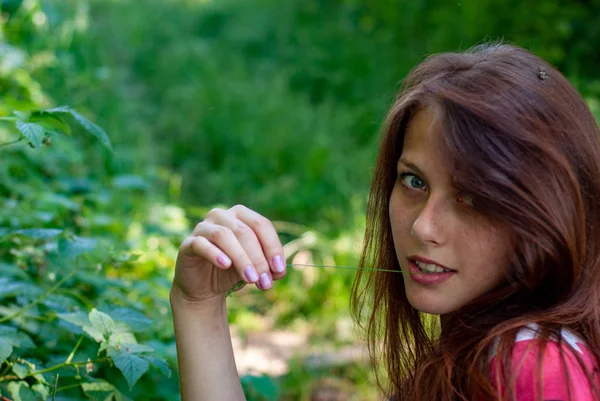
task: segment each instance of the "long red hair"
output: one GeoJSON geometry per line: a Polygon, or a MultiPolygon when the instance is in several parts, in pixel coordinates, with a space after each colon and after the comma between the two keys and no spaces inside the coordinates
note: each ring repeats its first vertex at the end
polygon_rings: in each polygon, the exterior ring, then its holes
{"type": "MultiPolygon", "coordinates": [[[[582,338],[598,358],[600,352],[600,132],[595,120],[581,96],[562,74],[537,56],[516,46],[494,43],[479,46],[463,53],[444,53],[429,57],[409,74],[388,116],[376,166],[367,212],[367,226],[361,266],[400,270],[394,248],[389,216],[389,201],[396,178],[396,165],[402,151],[403,137],[409,120],[420,107],[433,105],[440,110],[446,151],[453,165],[453,177],[460,188],[473,196],[476,206],[483,214],[513,228],[514,246],[506,282],[496,290],[474,301],[452,315],[450,322],[445,322],[443,335],[432,319],[414,309],[407,300],[402,275],[383,272],[358,275],[353,290],[352,313],[367,333],[372,357],[376,365],[384,367],[386,375],[378,374],[378,383],[388,397],[394,395],[400,400],[448,400],[501,399],[487,371],[492,344],[499,343],[497,354],[505,367],[501,373],[506,388],[505,399],[514,400],[514,375],[509,364],[516,331],[531,323],[539,324],[541,342],[560,337],[560,328],[566,328],[582,338]]],[[[580,358],[599,401],[600,392],[580,358]]]]}

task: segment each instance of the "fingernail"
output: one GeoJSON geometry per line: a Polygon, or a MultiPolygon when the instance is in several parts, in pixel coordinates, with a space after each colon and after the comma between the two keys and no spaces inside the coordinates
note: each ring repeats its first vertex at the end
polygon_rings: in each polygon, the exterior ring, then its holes
{"type": "Polygon", "coordinates": [[[260,285],[261,289],[270,289],[272,284],[271,280],[268,274],[269,273],[262,273],[260,276],[260,285]]]}
{"type": "Polygon", "coordinates": [[[217,258],[217,262],[221,265],[225,267],[229,267],[231,263],[231,260],[224,254],[220,254],[217,258]]]}
{"type": "Polygon", "coordinates": [[[251,265],[247,265],[244,271],[244,273],[246,278],[249,282],[254,283],[259,280],[258,274],[257,273],[255,269],[251,265]]]}
{"type": "Polygon", "coordinates": [[[280,255],[276,255],[273,259],[273,263],[274,265],[275,271],[280,272],[280,273],[285,271],[285,265],[283,259],[280,255]]]}

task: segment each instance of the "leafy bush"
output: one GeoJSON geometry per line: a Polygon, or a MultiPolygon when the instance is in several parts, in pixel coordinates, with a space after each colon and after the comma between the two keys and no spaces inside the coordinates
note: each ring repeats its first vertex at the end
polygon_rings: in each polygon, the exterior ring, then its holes
{"type": "Polygon", "coordinates": [[[92,224],[85,215],[98,204],[111,202],[110,193],[93,193],[91,182],[82,178],[76,179],[62,175],[64,166],[54,166],[47,162],[60,160],[57,156],[46,157],[19,144],[20,140],[37,150],[54,136],[68,134],[71,130],[64,116],[69,116],[110,150],[110,142],[104,131],[71,108],[61,107],[27,113],[16,111],[13,116],[1,117],[2,121],[10,124],[8,131],[21,135],[17,140],[1,144],[5,148],[1,175],[7,178],[0,187],[4,206],[0,213],[2,236],[0,244],[0,300],[0,336],[1,392],[16,400],[54,399],[57,394],[83,394],[93,398],[124,400],[140,377],[153,366],[170,376],[170,370],[166,361],[156,355],[151,346],[138,343],[136,334],[151,327],[153,322],[141,312],[152,305],[141,303],[144,294],[156,290],[155,285],[165,288],[165,283],[135,282],[119,279],[110,270],[126,269],[138,257],[129,253],[127,247],[117,246],[114,237],[80,235],[103,228],[101,218],[92,224]],[[118,389],[123,378],[127,384],[127,391],[118,389]],[[114,377],[117,369],[123,377],[114,377]],[[140,299],[131,298],[136,293],[140,299]]]}

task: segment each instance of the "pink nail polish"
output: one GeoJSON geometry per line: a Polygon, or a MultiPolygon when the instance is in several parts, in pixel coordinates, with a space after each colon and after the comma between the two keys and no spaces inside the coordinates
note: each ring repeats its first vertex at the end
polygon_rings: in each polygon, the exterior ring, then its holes
{"type": "Polygon", "coordinates": [[[272,284],[271,280],[268,274],[269,273],[262,273],[260,276],[260,287],[265,290],[271,288],[272,284]]]}
{"type": "Polygon", "coordinates": [[[246,278],[249,282],[254,283],[258,281],[259,279],[258,275],[255,269],[251,265],[247,265],[244,271],[244,274],[246,278]]]}
{"type": "Polygon", "coordinates": [[[275,270],[275,271],[280,272],[280,273],[285,271],[285,265],[283,259],[281,255],[277,255],[273,258],[273,262],[275,270]]]}
{"type": "Polygon", "coordinates": [[[225,254],[221,254],[217,257],[217,261],[221,266],[228,267],[230,266],[231,262],[230,258],[228,258],[225,254]]]}

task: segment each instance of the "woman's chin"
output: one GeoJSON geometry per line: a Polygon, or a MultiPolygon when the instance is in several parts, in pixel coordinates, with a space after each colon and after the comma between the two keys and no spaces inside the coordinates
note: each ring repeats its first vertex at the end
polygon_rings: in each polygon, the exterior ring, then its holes
{"type": "Polygon", "coordinates": [[[446,299],[445,297],[435,296],[438,294],[422,294],[424,293],[413,294],[408,290],[407,295],[409,303],[416,309],[421,312],[436,315],[445,315],[450,314],[458,310],[460,306],[455,304],[455,300],[446,299]]]}

